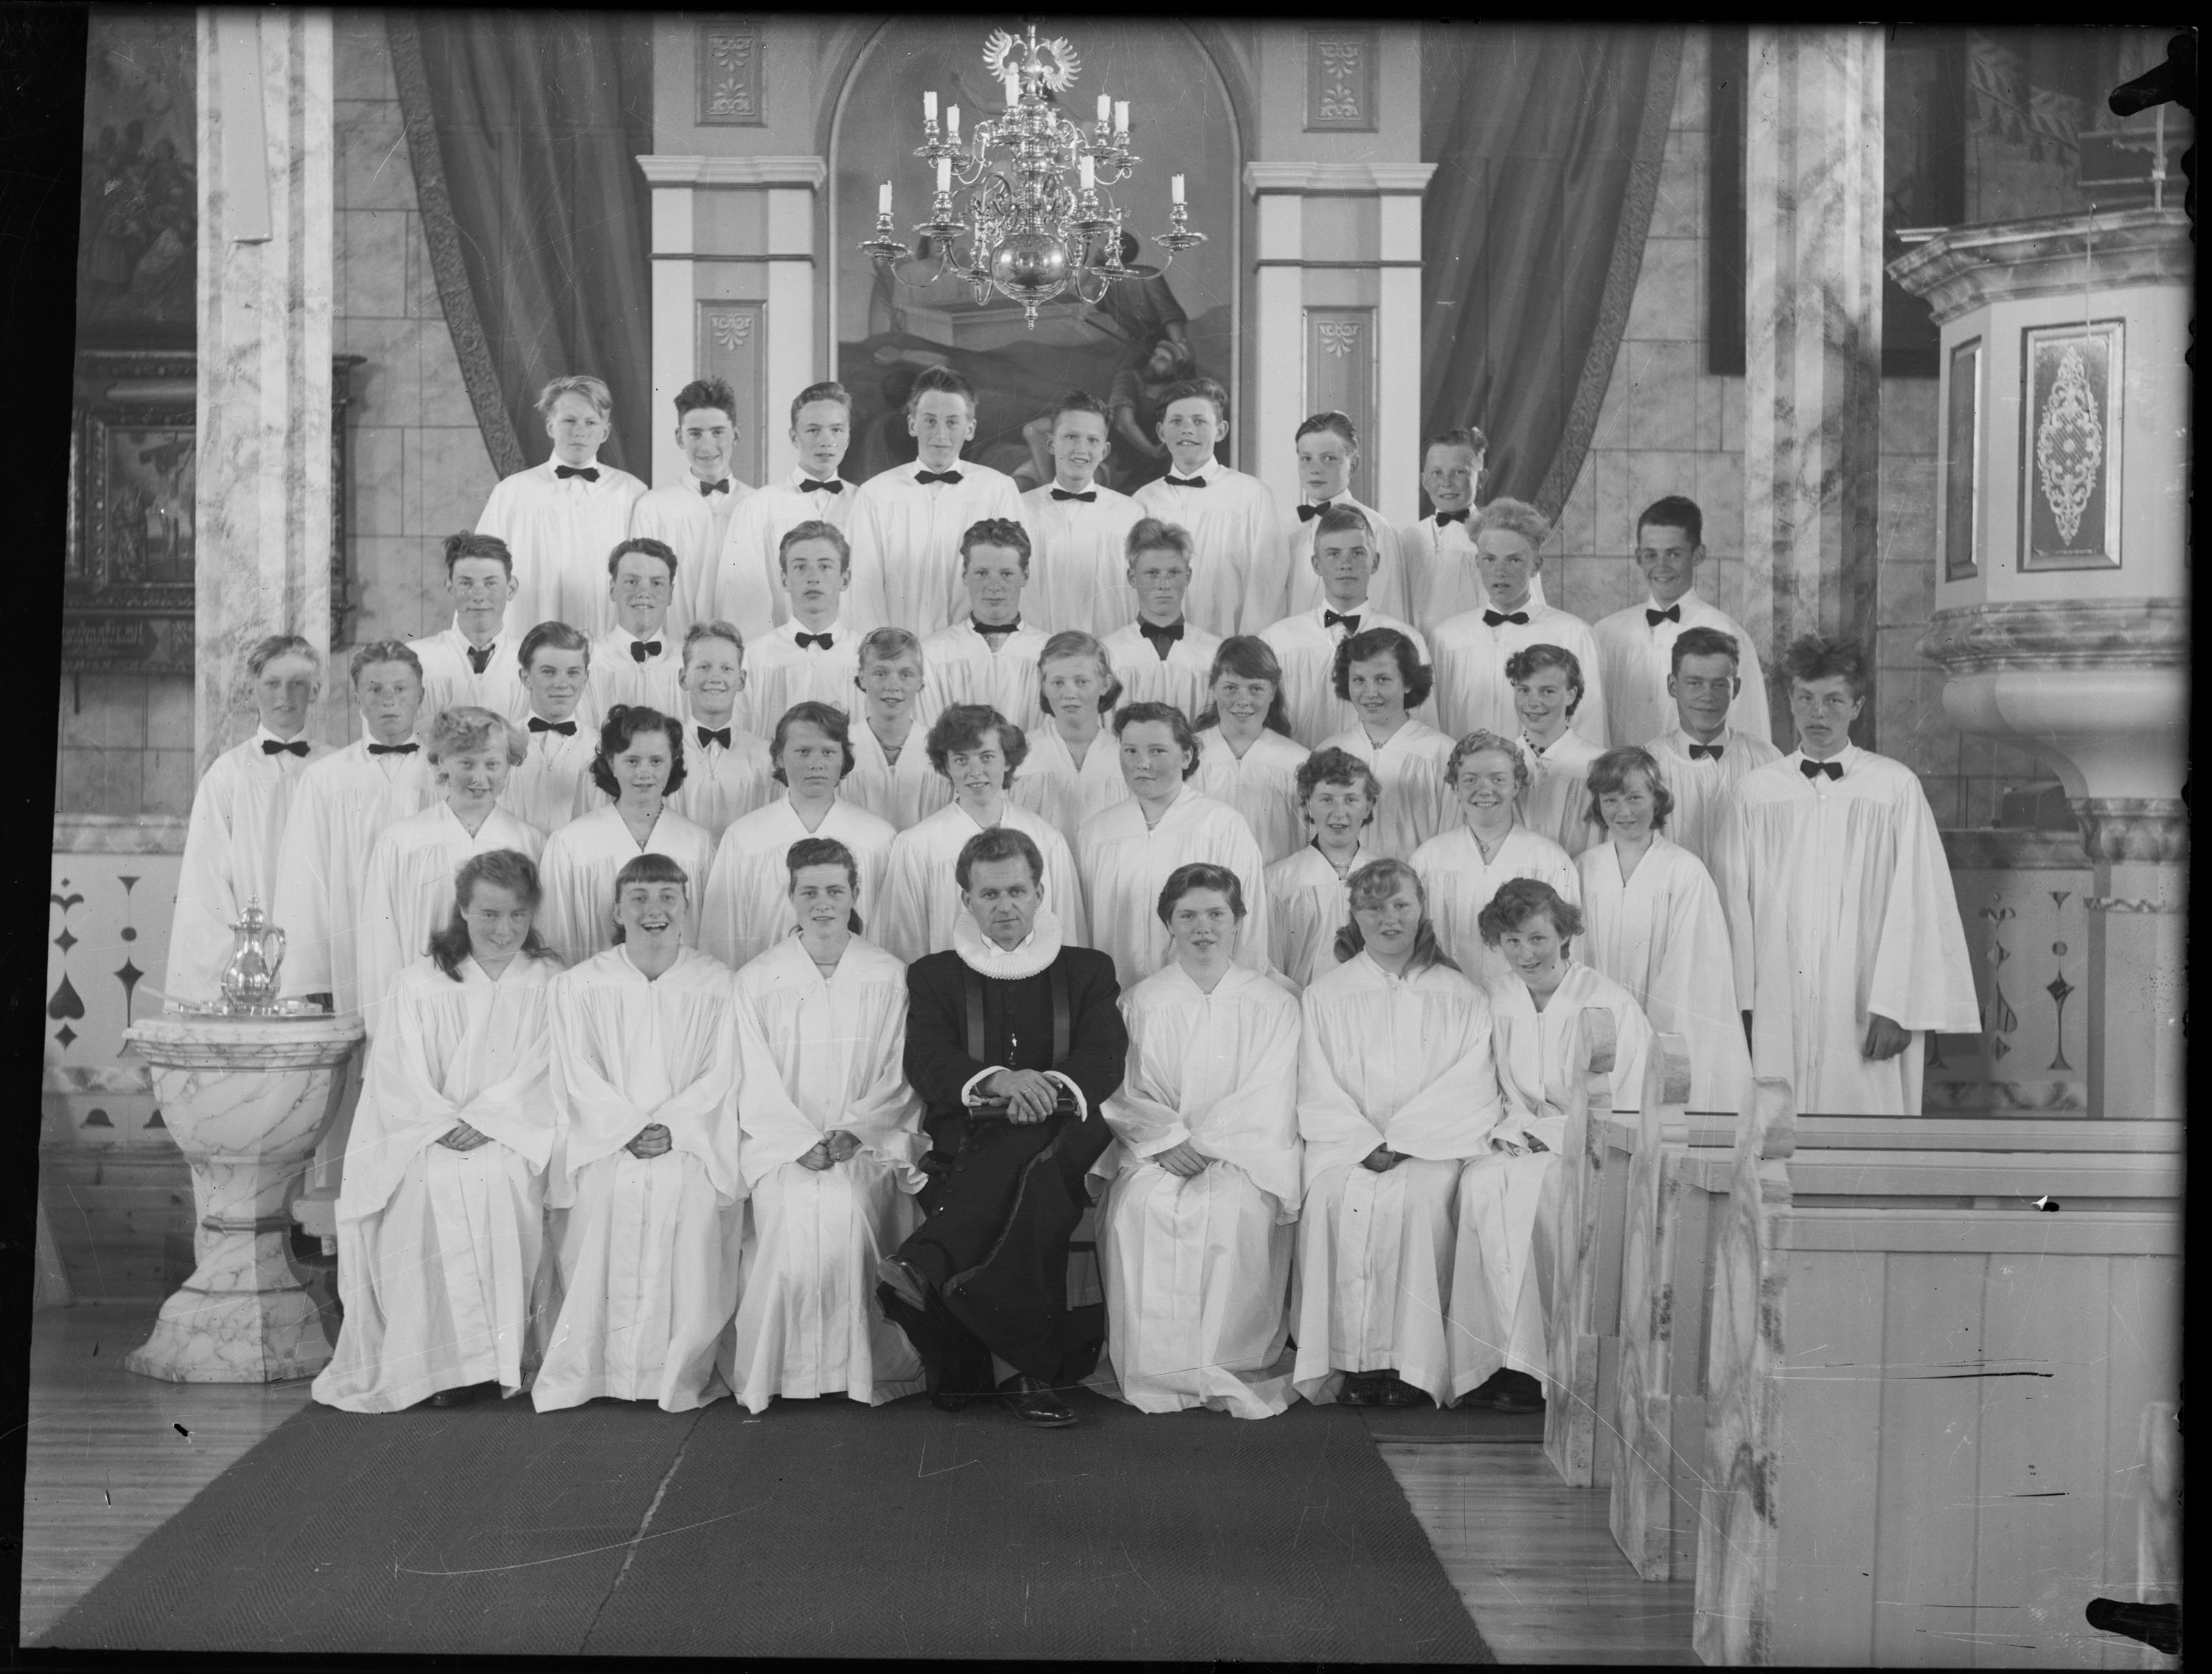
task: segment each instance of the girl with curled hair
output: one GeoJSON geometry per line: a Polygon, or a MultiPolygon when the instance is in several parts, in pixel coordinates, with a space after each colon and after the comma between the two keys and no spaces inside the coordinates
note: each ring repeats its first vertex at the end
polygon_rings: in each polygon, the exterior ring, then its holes
{"type": "Polygon", "coordinates": [[[1207,681],[1208,704],[1194,719],[1200,752],[1196,785],[1205,793],[1229,804],[1245,817],[1270,864],[1297,852],[1306,841],[1296,781],[1309,751],[1293,738],[1284,691],[1285,671],[1273,648],[1258,636],[1237,636],[1224,641],[1215,654],[1207,681]]]}
{"type": "Polygon", "coordinates": [[[1316,977],[1303,995],[1299,1106],[1305,1190],[1299,1221],[1296,1385],[1310,1400],[1401,1406],[1449,1403],[1451,1354],[1444,1333],[1444,1301],[1455,1233],[1455,1210],[1462,1164],[1480,1154],[1502,1110],[1492,1050],[1490,1008],[1483,995],[1437,947],[1419,876],[1406,862],[1383,858],[1361,867],[1351,880],[1352,920],[1341,944],[1345,961],[1316,977]]]}
{"type": "Polygon", "coordinates": [[[1578,898],[1579,886],[1571,858],[1555,841],[1522,825],[1520,811],[1533,776],[1525,754],[1510,738],[1480,729],[1457,740],[1447,761],[1447,786],[1460,819],[1458,825],[1428,841],[1414,852],[1411,861],[1431,891],[1439,938],[1449,954],[1479,982],[1503,969],[1502,962],[1485,945],[1477,924],[1480,913],[1503,882],[1516,877],[1540,877],[1571,899],[1578,898]]]}
{"type": "Polygon", "coordinates": [[[1334,674],[1335,691],[1357,711],[1357,723],[1326,740],[1322,746],[1344,749],[1368,764],[1382,785],[1382,795],[1371,840],[1376,853],[1405,860],[1443,827],[1449,816],[1443,773],[1452,750],[1452,739],[1409,713],[1428,699],[1431,673],[1413,641],[1395,629],[1377,627],[1352,635],[1337,649],[1334,674]]]}

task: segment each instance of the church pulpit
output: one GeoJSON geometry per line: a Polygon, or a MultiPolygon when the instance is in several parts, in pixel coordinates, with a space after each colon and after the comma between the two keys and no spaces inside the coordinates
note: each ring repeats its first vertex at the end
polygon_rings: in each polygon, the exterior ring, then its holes
{"type": "Polygon", "coordinates": [[[1559,1195],[1553,1270],[1547,1309],[1546,1456],[1565,1483],[1579,1488],[1603,1482],[1611,1455],[1612,1354],[1617,1329],[1620,1214],[1624,1181],[1619,1170],[1608,1169],[1607,1129],[1612,1117],[1610,1079],[1616,1047],[1616,1020],[1602,1007],[1583,1008],[1574,1056],[1583,1066],[1568,1108],[1557,1177],[1559,1195]]]}

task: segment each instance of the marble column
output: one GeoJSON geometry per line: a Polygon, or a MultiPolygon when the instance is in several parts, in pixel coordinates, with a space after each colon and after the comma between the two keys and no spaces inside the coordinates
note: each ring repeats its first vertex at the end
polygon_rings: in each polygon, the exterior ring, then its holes
{"type": "Polygon", "coordinates": [[[1814,633],[1863,640],[1872,666],[1877,551],[1883,173],[1883,33],[1876,27],[1753,25],[1750,30],[1746,177],[1745,555],[1742,616],[1769,666],[1796,636],[1814,633]]]}
{"type": "Polygon", "coordinates": [[[331,545],[331,334],[334,264],[333,23],[331,13],[307,9],[220,8],[202,8],[198,24],[198,152],[196,746],[200,770],[252,726],[243,702],[243,656],[255,640],[272,632],[294,632],[327,649],[331,545]]]}

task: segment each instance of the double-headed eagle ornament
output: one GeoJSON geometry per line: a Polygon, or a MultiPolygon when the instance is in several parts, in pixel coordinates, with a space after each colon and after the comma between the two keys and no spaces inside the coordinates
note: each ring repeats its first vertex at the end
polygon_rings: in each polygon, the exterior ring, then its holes
{"type": "Polygon", "coordinates": [[[1011,69],[1024,68],[1011,63],[1018,49],[1024,52],[1027,60],[1026,69],[1034,71],[1042,86],[1056,93],[1064,92],[1074,83],[1081,71],[1079,57],[1065,37],[1039,40],[1032,27],[1026,43],[1021,43],[1004,29],[994,29],[987,39],[982,56],[988,70],[994,80],[1002,80],[1011,69]]]}

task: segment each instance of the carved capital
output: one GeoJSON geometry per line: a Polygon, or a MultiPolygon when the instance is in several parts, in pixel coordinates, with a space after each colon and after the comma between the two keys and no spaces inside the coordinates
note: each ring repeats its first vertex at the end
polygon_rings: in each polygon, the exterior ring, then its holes
{"type": "Polygon", "coordinates": [[[2190,616],[2185,601],[2174,599],[2138,598],[2105,600],[2057,600],[1990,603],[1938,611],[1916,647],[1921,654],[1941,665],[1950,678],[1988,672],[2183,667],[2189,663],[2190,616]]]}
{"type": "Polygon", "coordinates": [[[2084,798],[2071,800],[2081,831],[2083,845],[2093,861],[2108,863],[2179,865],[2186,861],[2189,846],[2189,819],[2185,802],[2161,798],[2084,798]]]}

